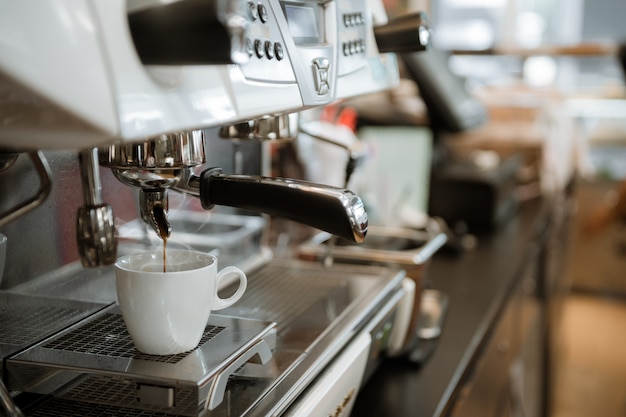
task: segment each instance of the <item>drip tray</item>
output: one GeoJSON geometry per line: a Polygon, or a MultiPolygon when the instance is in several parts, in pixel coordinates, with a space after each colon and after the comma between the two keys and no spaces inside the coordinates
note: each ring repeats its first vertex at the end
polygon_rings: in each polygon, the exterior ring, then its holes
{"type": "Polygon", "coordinates": [[[78,301],[6,291],[0,293],[0,356],[4,358],[38,342],[44,338],[53,334],[106,307],[107,304],[78,301]]]}
{"type": "MultiPolygon", "coordinates": [[[[55,395],[55,401],[90,405],[94,411],[112,406],[121,414],[94,414],[110,416],[139,415],[132,410],[155,411],[160,416],[180,415],[197,416],[218,406],[222,401],[230,376],[251,360],[262,363],[270,362],[276,337],[275,323],[229,317],[212,314],[198,348],[182,354],[161,356],[144,354],[136,350],[117,306],[112,306],[102,312],[8,359],[6,366],[9,386],[11,390],[55,395]],[[125,414],[125,408],[131,409],[125,414]]],[[[29,415],[43,415],[40,409],[29,415]]]]}

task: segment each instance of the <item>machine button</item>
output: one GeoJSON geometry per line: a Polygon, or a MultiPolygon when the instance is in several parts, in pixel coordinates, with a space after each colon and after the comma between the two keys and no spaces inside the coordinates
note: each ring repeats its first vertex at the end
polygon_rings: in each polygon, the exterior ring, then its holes
{"type": "Polygon", "coordinates": [[[343,17],[343,22],[345,27],[350,27],[351,23],[351,20],[349,15],[348,14],[344,14],[343,17]]]}
{"type": "Polygon", "coordinates": [[[246,41],[246,50],[248,54],[250,57],[254,55],[254,46],[253,41],[249,38],[247,38],[246,41]]]}
{"type": "Polygon", "coordinates": [[[320,83],[327,84],[328,82],[328,70],[324,69],[320,69],[318,73],[319,73],[319,75],[320,83]]]}
{"type": "Polygon", "coordinates": [[[257,7],[260,20],[264,23],[266,23],[268,20],[268,13],[266,7],[262,4],[258,4],[258,7],[257,7]]]}
{"type": "Polygon", "coordinates": [[[274,52],[277,60],[281,61],[284,57],[284,50],[281,43],[276,42],[274,45],[274,52]]]}
{"type": "Polygon", "coordinates": [[[256,39],[254,42],[254,49],[256,54],[258,58],[263,58],[265,53],[263,41],[256,39]]]}
{"type": "Polygon", "coordinates": [[[318,95],[323,95],[328,94],[329,90],[329,75],[330,61],[326,58],[317,58],[313,60],[313,68],[316,91],[317,91],[318,95]]]}
{"type": "Polygon", "coordinates": [[[258,19],[259,18],[258,9],[256,4],[252,2],[249,2],[248,4],[249,10],[249,14],[252,21],[254,21],[258,19]]]}
{"type": "Polygon", "coordinates": [[[344,42],[342,46],[342,48],[344,56],[348,56],[350,52],[349,48],[349,44],[346,42],[344,42]]]}
{"type": "Polygon", "coordinates": [[[330,65],[330,61],[326,58],[315,58],[313,61],[314,66],[319,69],[329,69],[330,65]]]}
{"type": "Polygon", "coordinates": [[[268,40],[266,41],[265,42],[265,55],[266,55],[268,59],[273,59],[275,55],[275,51],[273,45],[274,44],[270,41],[268,40]]]}

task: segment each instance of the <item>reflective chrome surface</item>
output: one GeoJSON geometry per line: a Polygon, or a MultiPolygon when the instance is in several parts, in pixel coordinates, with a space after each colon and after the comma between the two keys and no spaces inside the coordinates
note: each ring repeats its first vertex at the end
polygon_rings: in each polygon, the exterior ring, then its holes
{"type": "MultiPolygon", "coordinates": [[[[231,317],[253,317],[257,320],[276,323],[275,334],[272,325],[258,332],[271,348],[272,356],[264,365],[255,361],[234,363],[224,359],[232,353],[236,357],[244,354],[241,349],[228,350],[218,342],[224,339],[221,333],[190,353],[163,357],[150,357],[127,351],[130,339],[119,336],[116,330],[121,320],[114,308],[109,308],[8,359],[9,388],[56,394],[51,406],[61,409],[81,409],[86,417],[106,404],[111,416],[122,416],[125,411],[142,409],[148,416],[151,411],[190,416],[202,415],[214,392],[212,388],[219,382],[213,377],[228,376],[223,399],[211,412],[211,416],[255,416],[280,415],[357,333],[369,330],[382,306],[392,310],[402,294],[400,284],[404,276],[403,271],[377,267],[339,266],[330,270],[314,263],[293,261],[273,260],[248,274],[249,288],[238,303],[210,319],[210,326],[219,325],[241,335],[253,321],[235,319],[231,317]],[[143,392],[144,388],[154,387],[156,399],[143,392]],[[170,404],[166,398],[176,398],[170,404]]],[[[237,338],[237,343],[252,347],[259,338],[254,335],[249,343],[237,338]]],[[[374,350],[373,355],[377,357],[381,352],[374,350]]],[[[376,347],[384,350],[383,344],[376,347]]]]}
{"type": "MultiPolygon", "coordinates": [[[[29,212],[41,205],[49,195],[51,187],[51,175],[47,160],[41,151],[33,151],[28,154],[39,178],[39,188],[34,194],[12,207],[0,213],[0,228],[29,212]]],[[[3,168],[8,169],[16,162],[13,158],[10,163],[3,168]]],[[[16,184],[22,179],[17,176],[16,184]]]]}
{"type": "Polygon", "coordinates": [[[292,140],[296,138],[298,131],[298,113],[292,113],[276,116],[269,116],[240,123],[226,126],[220,129],[220,137],[227,139],[258,140],[292,140]]]}
{"type": "Polygon", "coordinates": [[[204,133],[200,131],[186,131],[160,135],[143,142],[131,143],[121,143],[99,148],[99,161],[101,165],[112,169],[116,177],[127,185],[144,188],[172,188],[180,178],[183,169],[200,165],[205,162],[204,141],[204,133]]]}
{"type": "Polygon", "coordinates": [[[80,207],[77,216],[77,244],[82,263],[85,267],[92,267],[104,265],[110,265],[115,262],[117,254],[117,241],[115,229],[115,218],[111,206],[103,202],[97,149],[84,150],[79,153],[84,205],[80,207]]]}

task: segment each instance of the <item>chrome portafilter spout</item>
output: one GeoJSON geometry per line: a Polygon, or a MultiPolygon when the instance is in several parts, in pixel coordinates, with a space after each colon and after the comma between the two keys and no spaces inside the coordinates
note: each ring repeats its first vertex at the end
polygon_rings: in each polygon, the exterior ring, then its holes
{"type": "Polygon", "coordinates": [[[215,204],[239,208],[281,217],[315,227],[356,243],[362,243],[367,231],[368,221],[362,200],[350,190],[293,179],[242,175],[224,175],[219,168],[209,168],[196,176],[194,169],[205,162],[202,131],[193,131],[161,135],[143,143],[118,144],[100,149],[100,164],[109,167],[121,182],[142,189],[141,218],[150,224],[160,236],[163,230],[161,220],[166,219],[168,189],[198,197],[206,210],[211,209],[215,204]]]}
{"type": "Polygon", "coordinates": [[[167,219],[168,205],[168,194],[166,189],[140,189],[139,200],[140,214],[143,221],[152,227],[152,228],[160,238],[165,239],[169,238],[171,233],[171,225],[167,219]]]}
{"type": "Polygon", "coordinates": [[[99,154],[100,165],[111,168],[117,180],[129,186],[140,188],[139,201],[140,217],[146,223],[162,238],[170,237],[171,227],[167,219],[168,205],[168,189],[174,188],[185,175],[184,172],[205,163],[204,142],[204,136],[202,131],[182,131],[157,136],[144,142],[116,144],[100,149],[99,154]]]}

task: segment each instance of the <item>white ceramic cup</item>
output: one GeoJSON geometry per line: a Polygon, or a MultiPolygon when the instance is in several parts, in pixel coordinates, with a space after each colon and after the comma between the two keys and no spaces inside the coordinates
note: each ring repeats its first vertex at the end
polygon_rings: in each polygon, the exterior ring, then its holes
{"type": "Polygon", "coordinates": [[[156,355],[171,355],[189,351],[197,347],[206,326],[212,310],[219,310],[230,306],[240,299],[247,287],[247,279],[245,273],[237,267],[229,266],[218,272],[218,261],[216,257],[207,253],[185,250],[168,250],[167,255],[167,272],[163,272],[163,251],[132,254],[120,257],[115,264],[116,285],[118,301],[128,331],[137,349],[144,353],[156,355]],[[233,275],[239,280],[239,287],[229,298],[219,298],[218,291],[221,283],[233,275]]]}

